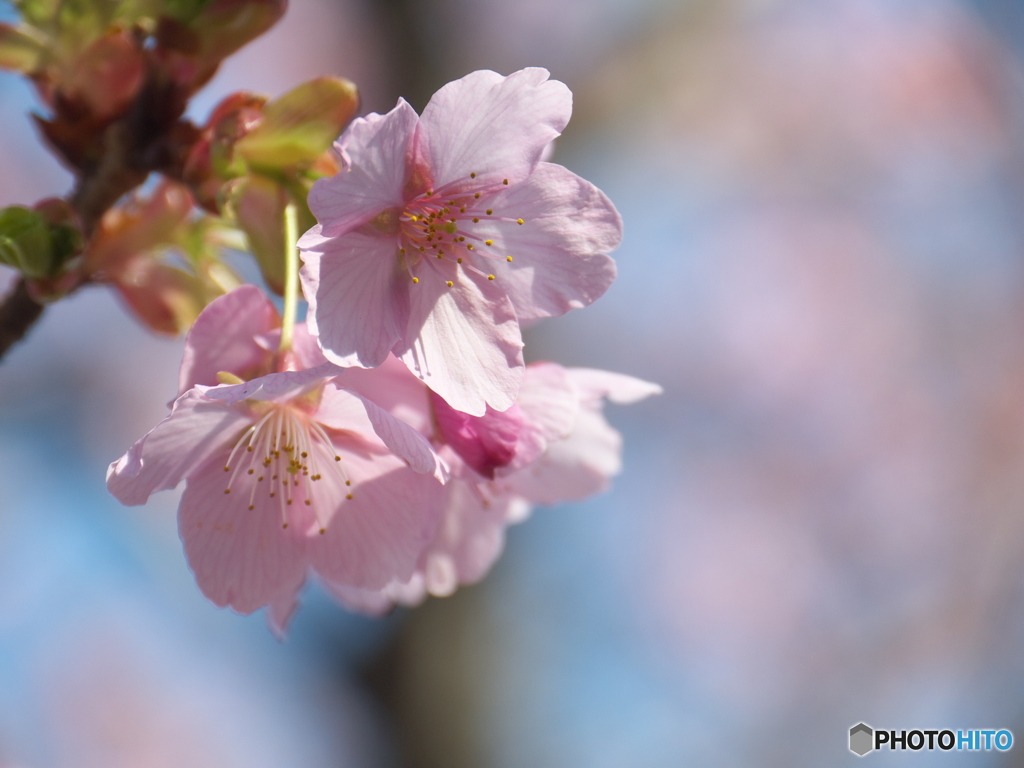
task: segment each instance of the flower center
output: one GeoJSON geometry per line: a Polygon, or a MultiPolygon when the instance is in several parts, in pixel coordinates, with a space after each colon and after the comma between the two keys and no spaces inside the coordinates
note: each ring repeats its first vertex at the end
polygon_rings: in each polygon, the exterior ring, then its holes
{"type": "Polygon", "coordinates": [[[424,271],[436,273],[450,289],[458,278],[459,268],[496,280],[488,261],[514,262],[514,257],[499,242],[491,227],[476,227],[482,222],[500,222],[524,225],[525,219],[495,215],[490,199],[508,185],[507,178],[502,184],[486,187],[473,187],[474,172],[468,180],[462,179],[437,190],[428,190],[408,203],[399,218],[398,253],[403,260],[413,282],[418,284],[424,271]],[[425,265],[433,263],[433,270],[425,265]]]}
{"type": "MultiPolygon", "coordinates": [[[[351,482],[341,465],[342,457],[338,455],[323,427],[303,412],[286,403],[268,403],[269,409],[243,433],[231,451],[224,472],[230,473],[224,494],[240,491],[243,496],[248,492],[248,510],[254,510],[261,499],[277,500],[284,529],[289,527],[289,508],[300,501],[314,513],[321,534],[326,532],[320,509],[314,505],[313,483],[326,482],[351,487],[351,482]]],[[[353,499],[352,492],[346,492],[346,499],[353,499]]]]}

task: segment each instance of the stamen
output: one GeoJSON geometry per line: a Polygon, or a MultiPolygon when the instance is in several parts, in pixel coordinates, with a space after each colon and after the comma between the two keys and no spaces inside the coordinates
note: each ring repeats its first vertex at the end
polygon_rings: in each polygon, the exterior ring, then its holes
{"type": "Polygon", "coordinates": [[[290,522],[287,510],[300,499],[304,506],[311,507],[321,530],[325,525],[312,493],[312,483],[323,478],[321,465],[333,456],[335,460],[329,464],[335,467],[335,482],[350,487],[352,483],[341,465],[330,438],[319,424],[288,404],[271,403],[266,413],[254,424],[244,431],[232,450],[225,467],[232,473],[224,493],[231,494],[237,482],[248,483],[249,494],[245,509],[252,511],[258,506],[257,489],[266,488],[266,499],[279,498],[279,509],[282,528],[287,528],[290,522]],[[260,485],[266,478],[262,473],[257,474],[255,469],[273,465],[270,484],[260,485]]]}

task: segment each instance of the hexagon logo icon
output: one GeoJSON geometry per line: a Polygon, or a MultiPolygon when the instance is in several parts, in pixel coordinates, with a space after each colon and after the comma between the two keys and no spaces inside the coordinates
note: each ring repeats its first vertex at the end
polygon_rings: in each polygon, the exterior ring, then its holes
{"type": "Polygon", "coordinates": [[[859,756],[863,757],[874,749],[873,744],[873,731],[871,727],[862,722],[850,728],[849,734],[849,747],[850,751],[859,756]]]}

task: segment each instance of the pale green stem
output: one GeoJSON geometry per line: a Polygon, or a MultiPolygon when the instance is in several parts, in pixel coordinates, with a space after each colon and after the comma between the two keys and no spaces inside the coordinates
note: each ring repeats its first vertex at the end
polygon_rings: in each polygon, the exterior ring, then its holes
{"type": "Polygon", "coordinates": [[[297,214],[295,204],[289,201],[284,212],[285,270],[284,303],[279,352],[286,352],[291,349],[295,324],[299,283],[298,277],[299,265],[298,251],[296,245],[298,237],[297,226],[297,214]]]}

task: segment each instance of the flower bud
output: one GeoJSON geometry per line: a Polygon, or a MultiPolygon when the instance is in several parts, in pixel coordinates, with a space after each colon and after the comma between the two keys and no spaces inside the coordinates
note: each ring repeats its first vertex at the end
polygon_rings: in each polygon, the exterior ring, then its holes
{"type": "Polygon", "coordinates": [[[68,64],[70,70],[60,85],[61,95],[70,101],[78,104],[96,119],[102,120],[119,115],[136,95],[143,82],[145,67],[143,51],[124,31],[114,31],[98,38],[68,64]]]}
{"type": "Polygon", "coordinates": [[[235,151],[254,170],[279,170],[298,165],[312,163],[329,148],[356,112],[359,102],[358,93],[354,84],[343,78],[321,77],[302,84],[267,104],[263,111],[263,120],[236,143],[235,151]]]}

